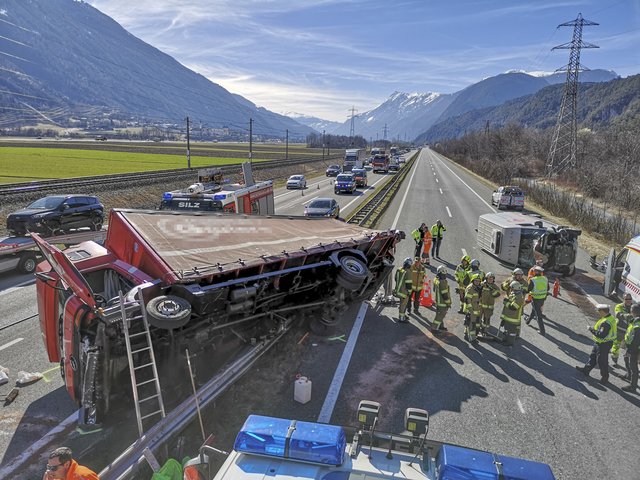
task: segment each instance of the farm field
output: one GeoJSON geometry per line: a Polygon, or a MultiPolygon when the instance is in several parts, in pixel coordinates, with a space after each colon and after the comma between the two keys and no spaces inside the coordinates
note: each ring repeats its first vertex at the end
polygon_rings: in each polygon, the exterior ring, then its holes
{"type": "MultiPolygon", "coordinates": [[[[0,141],[0,183],[13,183],[37,180],[86,176],[181,168],[186,168],[186,144],[174,143],[129,142],[93,143],[85,141],[48,141],[0,141]]],[[[244,162],[248,157],[248,144],[194,143],[191,147],[191,166],[196,167],[244,162]]],[[[285,158],[285,145],[256,144],[253,149],[253,162],[285,158]]],[[[318,152],[303,145],[289,145],[289,157],[315,157],[318,152]]]]}

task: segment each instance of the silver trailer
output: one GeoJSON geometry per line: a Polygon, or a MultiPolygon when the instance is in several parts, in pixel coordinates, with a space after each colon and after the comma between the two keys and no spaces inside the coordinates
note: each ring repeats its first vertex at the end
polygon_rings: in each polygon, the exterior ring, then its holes
{"type": "Polygon", "coordinates": [[[561,226],[542,220],[539,216],[514,212],[486,214],[479,217],[477,243],[484,250],[505,263],[527,269],[539,262],[547,271],[554,271],[567,275],[573,275],[575,271],[575,263],[578,247],[577,238],[582,232],[565,226],[561,226]]]}

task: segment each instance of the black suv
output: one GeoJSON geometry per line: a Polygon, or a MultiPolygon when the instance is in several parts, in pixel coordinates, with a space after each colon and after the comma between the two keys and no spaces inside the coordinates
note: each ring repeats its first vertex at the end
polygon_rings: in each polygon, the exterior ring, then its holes
{"type": "Polygon", "coordinates": [[[57,195],[42,198],[34,202],[22,210],[10,214],[7,219],[7,228],[12,235],[23,235],[28,232],[33,232],[48,236],[84,227],[97,231],[101,229],[104,221],[104,208],[96,196],[70,195],[57,195]]]}
{"type": "Polygon", "coordinates": [[[336,176],[342,172],[342,168],[338,165],[330,165],[326,170],[326,175],[327,177],[332,176],[336,176]]]}

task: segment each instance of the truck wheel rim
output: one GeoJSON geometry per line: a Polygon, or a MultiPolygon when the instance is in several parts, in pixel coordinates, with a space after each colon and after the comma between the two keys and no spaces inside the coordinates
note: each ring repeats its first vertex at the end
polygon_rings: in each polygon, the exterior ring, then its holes
{"type": "Polygon", "coordinates": [[[178,303],[174,301],[169,299],[170,300],[165,300],[158,305],[158,311],[165,315],[170,316],[174,316],[179,313],[182,309],[178,303]]]}
{"type": "Polygon", "coordinates": [[[365,273],[365,269],[364,271],[362,264],[358,261],[355,259],[349,258],[344,260],[343,264],[343,268],[344,268],[349,271],[355,273],[365,273]]]}

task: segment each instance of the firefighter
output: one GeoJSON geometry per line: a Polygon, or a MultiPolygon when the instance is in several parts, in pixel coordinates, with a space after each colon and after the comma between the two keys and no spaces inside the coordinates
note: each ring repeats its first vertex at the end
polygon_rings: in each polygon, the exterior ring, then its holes
{"type": "Polygon", "coordinates": [[[476,337],[478,325],[481,315],[480,297],[482,289],[480,275],[476,274],[471,277],[471,283],[465,288],[465,322],[464,339],[472,343],[477,341],[476,337]]]}
{"type": "Polygon", "coordinates": [[[463,284],[465,288],[470,284],[472,279],[475,274],[480,277],[481,282],[484,281],[485,276],[484,272],[480,268],[480,261],[476,259],[472,259],[469,264],[469,268],[466,272],[464,277],[463,284]]]}
{"type": "Polygon", "coordinates": [[[514,279],[509,286],[509,294],[503,301],[503,308],[501,316],[501,327],[504,327],[504,335],[503,342],[507,345],[511,346],[515,343],[515,339],[519,336],[520,330],[522,311],[522,307],[524,304],[524,294],[522,290],[522,284],[514,279]]]}
{"type": "Polygon", "coordinates": [[[510,294],[511,285],[514,280],[521,284],[523,294],[527,294],[527,281],[524,277],[524,273],[522,269],[516,267],[512,272],[512,276],[504,281],[501,285],[502,290],[508,295],[510,294]]]}
{"type": "Polygon", "coordinates": [[[464,281],[466,274],[470,267],[470,263],[471,259],[468,255],[464,255],[461,259],[459,264],[456,268],[454,272],[454,277],[458,285],[456,289],[456,293],[458,293],[460,300],[460,307],[458,313],[464,313],[464,290],[465,288],[464,281]]]}
{"type": "MultiPolygon", "coordinates": [[[[410,269],[410,275],[412,283],[413,307],[414,313],[419,314],[420,298],[422,293],[426,272],[425,268],[422,264],[419,257],[415,257],[410,269]]],[[[408,301],[407,313],[411,315],[411,301],[408,301]]]]}
{"type": "Polygon", "coordinates": [[[424,241],[424,232],[428,230],[426,223],[422,223],[419,228],[416,229],[411,232],[412,237],[415,243],[415,250],[414,257],[420,257],[422,252],[424,241]]]}
{"type": "Polygon", "coordinates": [[[411,258],[406,258],[403,263],[403,266],[396,271],[395,280],[396,284],[395,286],[394,295],[400,299],[399,306],[399,322],[407,322],[405,311],[410,300],[410,296],[412,292],[412,282],[410,273],[410,269],[412,262],[411,258]]]}
{"type": "Polygon", "coordinates": [[[447,312],[451,306],[451,298],[449,286],[446,276],[447,274],[445,265],[440,265],[437,269],[437,273],[433,283],[435,296],[436,315],[432,323],[431,332],[436,335],[441,331],[447,331],[447,328],[445,327],[443,322],[447,312]]]}
{"type": "MultiPolygon", "coordinates": [[[[614,308],[614,312],[617,322],[617,337],[613,344],[611,351],[612,360],[615,365],[618,364],[620,344],[624,341],[625,334],[630,321],[633,318],[631,314],[632,298],[631,293],[625,293],[623,296],[623,302],[618,304],[614,308]]],[[[629,373],[628,367],[626,372],[629,373]]]]}
{"type": "Polygon", "coordinates": [[[486,333],[490,325],[490,321],[493,314],[495,301],[501,294],[500,289],[495,282],[495,276],[492,272],[488,272],[485,277],[484,282],[482,282],[482,289],[480,298],[481,316],[481,330],[484,335],[486,333]]]}
{"type": "Polygon", "coordinates": [[[430,229],[425,229],[423,240],[424,246],[422,256],[422,260],[425,265],[430,265],[430,258],[429,253],[432,247],[433,242],[433,238],[430,229]]]}
{"type": "Polygon", "coordinates": [[[443,237],[443,232],[446,231],[446,227],[443,225],[441,220],[437,220],[436,224],[431,227],[431,231],[433,242],[431,253],[432,258],[438,258],[440,257],[439,253],[441,244],[443,237]]]}
{"type": "Polygon", "coordinates": [[[596,308],[600,317],[593,327],[589,327],[589,330],[592,334],[594,345],[588,361],[583,367],[577,366],[575,368],[582,373],[588,376],[590,372],[597,364],[600,370],[601,376],[599,383],[604,384],[608,382],[609,375],[608,364],[608,356],[614,341],[617,337],[617,330],[616,319],[611,315],[609,305],[605,304],[597,304],[596,308]]]}
{"type": "Polygon", "coordinates": [[[623,391],[632,392],[636,391],[638,383],[638,359],[640,351],[640,304],[634,304],[631,308],[631,317],[625,335],[624,340],[626,348],[625,362],[628,366],[628,378],[631,384],[622,388],[623,391]]]}
{"type": "Polygon", "coordinates": [[[544,336],[545,332],[542,309],[545,301],[548,295],[549,285],[547,277],[544,274],[543,268],[539,266],[535,266],[534,269],[535,276],[531,278],[528,284],[528,290],[532,298],[532,309],[531,313],[525,320],[526,324],[529,325],[532,319],[536,317],[538,324],[538,333],[544,336]]]}

